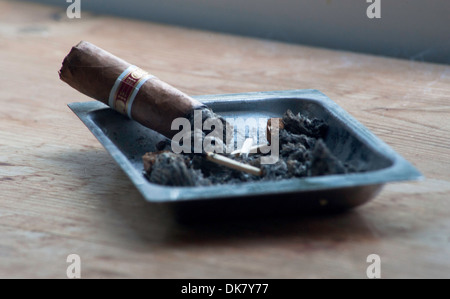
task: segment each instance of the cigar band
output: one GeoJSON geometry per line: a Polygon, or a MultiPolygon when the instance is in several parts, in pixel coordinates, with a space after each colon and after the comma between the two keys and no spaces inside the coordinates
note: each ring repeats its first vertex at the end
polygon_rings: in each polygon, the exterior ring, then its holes
{"type": "Polygon", "coordinates": [[[111,90],[109,98],[109,106],[115,110],[132,118],[131,114],[131,110],[134,100],[142,85],[149,79],[154,77],[136,66],[132,65],[125,70],[116,80],[111,90]]]}

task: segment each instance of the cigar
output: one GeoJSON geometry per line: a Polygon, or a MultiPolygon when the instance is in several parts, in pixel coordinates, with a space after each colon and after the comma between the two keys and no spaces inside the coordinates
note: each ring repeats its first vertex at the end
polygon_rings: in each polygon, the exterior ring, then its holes
{"type": "Polygon", "coordinates": [[[88,42],[82,41],[71,49],[70,53],[65,58],[59,73],[60,79],[82,93],[106,104],[115,110],[148,127],[170,138],[177,132],[171,130],[172,121],[179,117],[187,117],[193,110],[205,108],[203,104],[145,71],[88,42]]]}

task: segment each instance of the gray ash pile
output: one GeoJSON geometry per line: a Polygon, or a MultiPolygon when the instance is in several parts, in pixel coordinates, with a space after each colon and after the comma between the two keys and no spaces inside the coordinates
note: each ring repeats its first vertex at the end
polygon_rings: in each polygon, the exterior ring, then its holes
{"type": "MultiPolygon", "coordinates": [[[[283,116],[279,131],[279,157],[277,162],[273,164],[261,164],[261,158],[267,154],[257,153],[241,156],[237,156],[230,154],[222,154],[232,159],[261,169],[261,176],[254,175],[241,171],[222,166],[207,160],[204,154],[176,154],[170,150],[170,141],[158,145],[159,151],[145,154],[143,158],[145,175],[153,183],[169,186],[205,186],[217,184],[234,184],[255,181],[274,181],[297,177],[319,176],[355,172],[355,169],[339,160],[326,145],[323,140],[327,134],[328,126],[321,120],[314,118],[312,119],[300,114],[295,114],[288,109],[283,116]]],[[[203,117],[216,117],[225,123],[224,119],[210,111],[203,113],[203,117]]],[[[200,134],[193,132],[192,135],[205,137],[205,131],[200,134]]]]}

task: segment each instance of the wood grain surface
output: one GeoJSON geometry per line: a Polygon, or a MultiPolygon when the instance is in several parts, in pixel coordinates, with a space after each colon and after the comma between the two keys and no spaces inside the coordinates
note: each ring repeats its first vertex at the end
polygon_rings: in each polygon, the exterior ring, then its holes
{"type": "Polygon", "coordinates": [[[382,278],[425,277],[450,277],[450,66],[422,63],[334,51],[102,16],[93,16],[83,11],[81,20],[69,20],[63,9],[12,1],[0,0],[0,277],[66,278],[66,257],[72,253],[80,254],[83,278],[344,278],[366,278],[367,255],[374,253],[381,257],[382,278]],[[90,100],[59,80],[57,72],[65,55],[79,40],[87,40],[139,66],[191,95],[311,88],[321,90],[417,167],[426,177],[425,181],[390,184],[371,202],[350,212],[336,215],[195,226],[181,225],[174,221],[170,212],[161,207],[147,203],[88,130],[66,106],[69,102],[90,100]]]}

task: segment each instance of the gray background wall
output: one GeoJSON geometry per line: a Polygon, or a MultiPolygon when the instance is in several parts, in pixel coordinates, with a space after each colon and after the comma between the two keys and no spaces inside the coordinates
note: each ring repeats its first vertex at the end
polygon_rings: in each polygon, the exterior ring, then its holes
{"type": "MultiPolygon", "coordinates": [[[[450,0],[381,0],[381,19],[369,19],[366,14],[367,7],[371,4],[363,0],[193,0],[81,0],[82,11],[91,11],[97,13],[115,15],[216,31],[278,40],[286,42],[369,53],[415,60],[450,64],[450,0]]],[[[66,6],[70,5],[64,0],[29,0],[29,1],[66,6]]]]}

